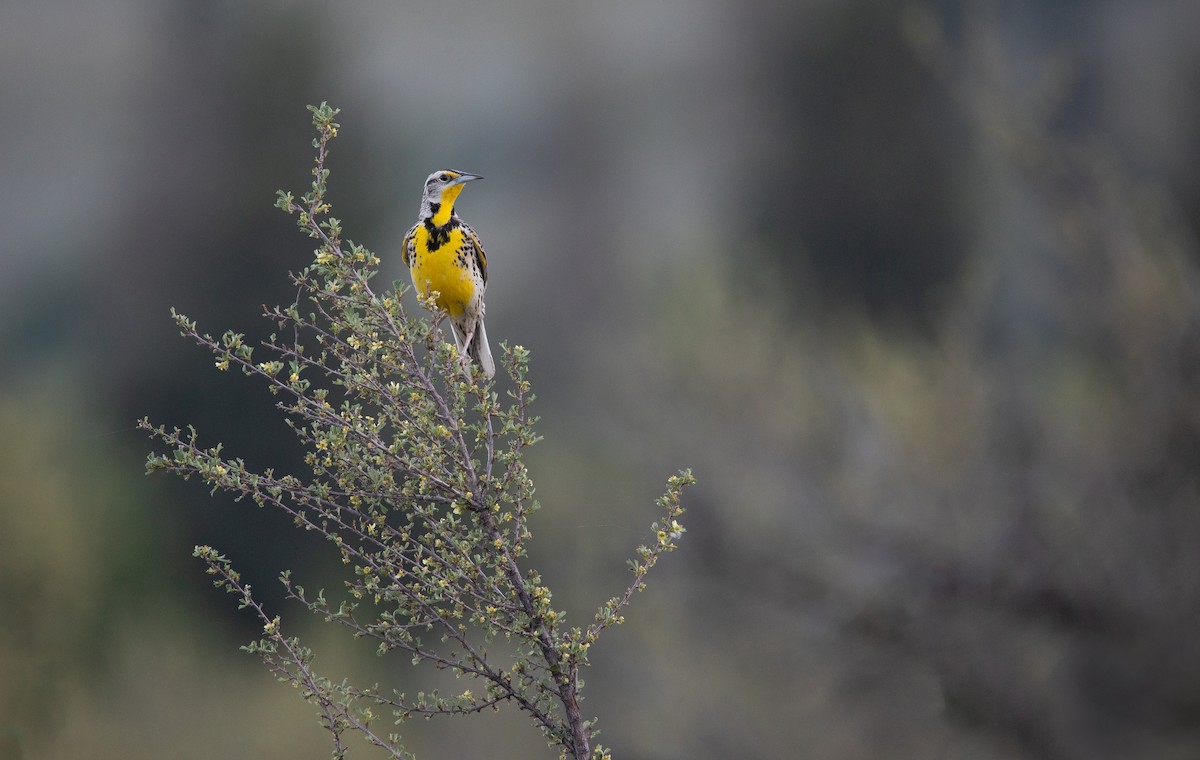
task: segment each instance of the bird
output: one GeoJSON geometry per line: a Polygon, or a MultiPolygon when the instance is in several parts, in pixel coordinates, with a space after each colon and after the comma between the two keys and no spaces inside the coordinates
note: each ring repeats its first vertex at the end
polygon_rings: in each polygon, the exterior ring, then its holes
{"type": "Polygon", "coordinates": [[[448,315],[455,341],[466,367],[472,360],[480,366],[488,379],[494,376],[495,368],[484,325],[484,297],[487,281],[487,262],[485,252],[475,231],[458,217],[454,204],[466,183],[483,178],[478,175],[456,170],[438,170],[429,175],[424,186],[418,221],[405,235],[402,245],[404,262],[409,268],[414,288],[421,294],[437,293],[435,306],[448,315]]]}

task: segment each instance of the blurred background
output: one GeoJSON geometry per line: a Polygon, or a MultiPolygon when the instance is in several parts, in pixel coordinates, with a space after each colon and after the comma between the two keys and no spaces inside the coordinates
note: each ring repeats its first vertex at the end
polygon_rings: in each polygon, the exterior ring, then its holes
{"type": "MultiPolygon", "coordinates": [[[[687,494],[687,535],[595,653],[584,704],[618,758],[1200,758],[1200,173],[1200,4],[1183,0],[981,3],[886,0],[734,0],[262,3],[68,0],[0,6],[0,167],[0,758],[318,758],[329,750],[312,710],[237,647],[255,635],[254,622],[211,586],[190,548],[205,542],[229,555],[291,630],[309,636],[321,671],[419,690],[438,678],[401,657],[379,659],[281,601],[274,577],[287,566],[308,586],[337,585],[328,548],[297,536],[283,517],[141,470],[149,445],[133,423],[191,424],[255,466],[301,471],[297,447],[261,386],[214,370],[209,355],[178,337],[167,314],[173,305],[213,332],[269,333],[260,307],[294,299],[285,274],[308,263],[312,246],[272,204],[276,188],[303,191],[310,180],[310,102],[342,108],[331,164],[331,200],[349,235],[384,258],[380,286],[405,277],[397,251],[430,170],[453,167],[486,175],[458,203],[489,251],[488,329],[491,339],[529,346],[545,441],[528,458],[544,509],[534,518],[535,559],[571,620],[583,622],[626,581],[625,556],[647,537],[655,499],[671,471],[690,465],[701,483],[687,494]]],[[[514,710],[493,716],[415,724],[404,730],[419,757],[552,757],[537,732],[514,710]]]]}

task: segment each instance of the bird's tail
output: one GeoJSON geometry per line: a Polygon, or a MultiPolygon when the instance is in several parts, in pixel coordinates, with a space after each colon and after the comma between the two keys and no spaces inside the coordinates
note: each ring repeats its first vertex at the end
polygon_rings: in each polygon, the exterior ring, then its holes
{"type": "MultiPolygon", "coordinates": [[[[467,356],[482,368],[487,378],[492,378],[495,374],[495,365],[491,352],[483,320],[479,319],[476,325],[475,331],[470,344],[465,350],[467,356]]],[[[464,336],[458,327],[452,323],[452,329],[456,344],[462,352],[464,336]]]]}
{"type": "Polygon", "coordinates": [[[481,318],[478,322],[472,341],[468,349],[468,354],[483,370],[487,378],[492,378],[495,374],[495,366],[488,341],[483,319],[481,318]]]}

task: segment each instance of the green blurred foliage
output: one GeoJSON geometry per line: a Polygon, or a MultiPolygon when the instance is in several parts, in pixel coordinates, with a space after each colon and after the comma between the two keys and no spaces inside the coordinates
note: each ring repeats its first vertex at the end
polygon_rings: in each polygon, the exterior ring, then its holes
{"type": "Polygon", "coordinates": [[[319,734],[301,703],[263,679],[253,662],[237,663],[226,654],[234,642],[222,628],[207,624],[177,595],[191,586],[174,575],[163,543],[178,533],[154,506],[139,474],[132,468],[143,452],[127,447],[117,431],[105,431],[87,409],[64,402],[73,396],[70,387],[53,385],[0,400],[0,428],[21,434],[5,436],[0,456],[0,662],[0,708],[5,716],[0,736],[0,756],[53,758],[256,757],[302,753],[319,734]]]}

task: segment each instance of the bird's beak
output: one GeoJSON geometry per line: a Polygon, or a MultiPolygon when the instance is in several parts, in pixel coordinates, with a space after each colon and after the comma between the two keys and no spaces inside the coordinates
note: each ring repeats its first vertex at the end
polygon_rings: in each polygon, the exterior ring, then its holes
{"type": "Polygon", "coordinates": [[[483,179],[482,176],[464,172],[456,172],[459,176],[455,179],[453,184],[458,185],[475,180],[483,179]]]}

